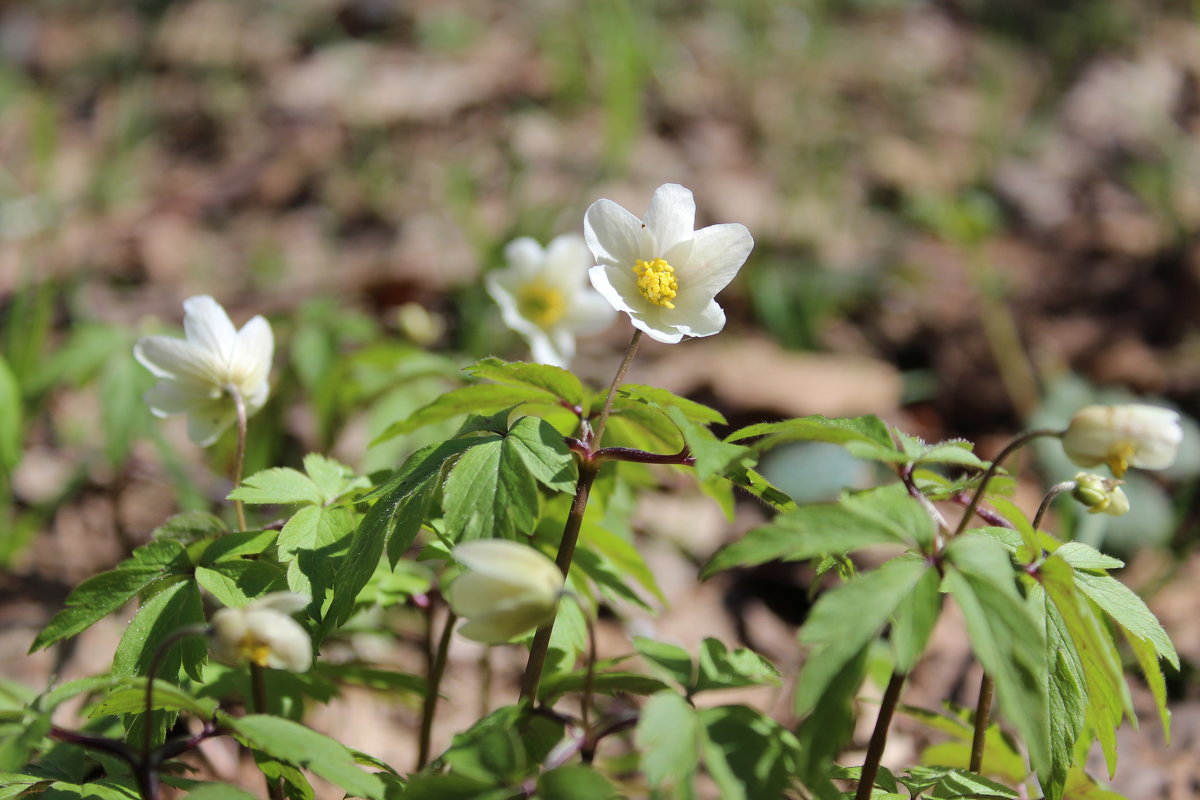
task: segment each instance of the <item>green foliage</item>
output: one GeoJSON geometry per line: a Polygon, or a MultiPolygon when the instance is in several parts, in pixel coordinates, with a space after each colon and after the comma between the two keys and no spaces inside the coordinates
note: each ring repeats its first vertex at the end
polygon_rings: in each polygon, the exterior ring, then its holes
{"type": "Polygon", "coordinates": [[[358,765],[351,751],[336,741],[295,722],[271,716],[255,714],[227,721],[236,737],[246,745],[288,764],[305,768],[343,790],[349,796],[382,800],[384,795],[382,782],[377,775],[363,771],[358,765]]]}

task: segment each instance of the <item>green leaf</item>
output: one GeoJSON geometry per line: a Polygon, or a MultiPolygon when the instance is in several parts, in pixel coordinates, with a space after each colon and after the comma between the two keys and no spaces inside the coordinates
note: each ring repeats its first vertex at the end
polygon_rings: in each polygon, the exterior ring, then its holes
{"type": "Polygon", "coordinates": [[[1046,632],[1046,675],[1050,732],[1051,761],[1049,771],[1038,775],[1046,800],[1057,800],[1061,797],[1069,769],[1074,759],[1074,747],[1086,725],[1087,690],[1084,668],[1061,615],[1039,585],[1030,590],[1029,605],[1044,618],[1044,628],[1046,632]]]}
{"type": "Polygon", "coordinates": [[[105,452],[110,464],[118,466],[124,463],[129,454],[132,443],[136,441],[148,418],[142,398],[150,377],[133,359],[124,353],[109,360],[102,374],[99,389],[101,404],[101,419],[105,440],[105,452]]]}
{"type": "Polygon", "coordinates": [[[469,375],[509,386],[538,389],[549,393],[566,404],[580,409],[580,416],[586,416],[588,411],[586,403],[588,395],[579,379],[569,371],[555,366],[523,362],[506,362],[490,356],[465,369],[469,375]]]}
{"type": "MultiPolygon", "coordinates": [[[[1157,619],[1141,599],[1131,590],[1115,578],[1108,575],[1095,575],[1082,572],[1075,572],[1075,584],[1078,589],[1107,614],[1131,636],[1141,639],[1152,645],[1158,656],[1167,660],[1175,669],[1179,670],[1179,659],[1173,644],[1157,619]]],[[[1056,557],[1060,551],[1055,551],[1056,557]]]]}
{"type": "Polygon", "coordinates": [[[274,564],[255,560],[229,560],[218,562],[213,568],[198,566],[195,570],[195,578],[198,584],[225,606],[235,608],[244,606],[253,600],[270,592],[287,588],[285,573],[274,564]]]}
{"type": "Polygon", "coordinates": [[[383,800],[383,784],[378,776],[364,771],[357,764],[351,751],[336,741],[296,722],[277,717],[257,714],[235,719],[230,717],[225,721],[243,744],[289,764],[304,768],[344,790],[348,795],[383,800]]]}
{"type": "Polygon", "coordinates": [[[933,766],[918,766],[910,768],[907,774],[897,778],[915,795],[929,791],[928,798],[976,798],[980,800],[1014,800],[1020,795],[1011,789],[975,773],[962,769],[933,766]]]}
{"type": "Polygon", "coordinates": [[[761,712],[744,706],[724,706],[700,711],[699,716],[705,731],[705,766],[717,784],[722,800],[750,800],[785,797],[797,772],[800,752],[799,742],[791,732],[761,712]]]}
{"type": "Polygon", "coordinates": [[[20,461],[23,453],[22,445],[23,435],[23,413],[20,389],[15,376],[5,359],[0,354],[0,471],[12,472],[20,461]]]}
{"type": "Polygon", "coordinates": [[[285,561],[296,556],[299,551],[320,551],[340,544],[353,532],[355,520],[353,512],[342,506],[305,506],[290,518],[278,535],[277,545],[279,559],[285,561]]]}
{"type": "Polygon", "coordinates": [[[964,615],[973,651],[986,672],[995,680],[1000,708],[1024,738],[1035,770],[1043,774],[1050,765],[1050,755],[1047,688],[1042,676],[1045,633],[1028,612],[1017,591],[1013,566],[1009,555],[1002,545],[984,536],[962,535],[949,542],[944,551],[950,568],[945,573],[944,586],[954,597],[964,615]]]}
{"type": "MultiPolygon", "coordinates": [[[[175,579],[144,602],[141,608],[125,630],[119,643],[113,661],[113,676],[127,678],[146,674],[151,658],[168,637],[186,626],[205,623],[200,594],[196,583],[188,580],[175,579]]],[[[201,637],[189,637],[170,646],[160,661],[158,676],[170,681],[178,674],[181,666],[185,667],[189,676],[200,681],[200,671],[207,657],[207,644],[201,637]]]]}
{"type": "Polygon", "coordinates": [[[389,669],[379,668],[357,663],[332,664],[320,661],[316,666],[318,673],[337,682],[369,688],[373,690],[395,694],[409,694],[424,696],[426,692],[426,680],[420,676],[389,669]]]}
{"type": "Polygon", "coordinates": [[[650,452],[665,452],[678,451],[684,443],[682,435],[664,411],[635,400],[618,396],[614,401],[605,435],[605,445],[614,444],[632,447],[650,452]]]}
{"type": "Polygon", "coordinates": [[[475,384],[456,389],[443,395],[415,412],[406,419],[392,424],[371,443],[378,444],[429,425],[455,418],[468,413],[493,413],[527,403],[557,404],[557,397],[549,392],[528,387],[487,384],[475,384]]]}
{"type": "Polygon", "coordinates": [[[254,795],[234,786],[223,783],[203,783],[185,796],[190,800],[258,800],[254,795]]]}
{"type": "Polygon", "coordinates": [[[804,506],[779,515],[768,525],[751,530],[740,540],[719,549],[701,571],[702,580],[728,568],[756,565],[777,559],[787,561],[803,560],[830,554],[844,554],[872,545],[884,543],[905,544],[926,541],[933,536],[933,522],[916,500],[908,496],[902,486],[894,485],[847,496],[837,503],[804,506]]]}
{"type": "Polygon", "coordinates": [[[705,481],[717,475],[723,475],[729,470],[745,467],[750,455],[749,449],[738,445],[722,441],[715,436],[706,426],[688,419],[681,409],[674,407],[668,410],[668,415],[682,433],[690,453],[695,460],[695,470],[699,480],[705,481]]]}
{"type": "Polygon", "coordinates": [[[1134,636],[1125,631],[1125,635],[1154,698],[1163,730],[1165,743],[1169,745],[1171,739],[1170,732],[1171,712],[1167,703],[1166,685],[1157,650],[1148,641],[1134,636]]]}
{"type": "Polygon", "coordinates": [[[692,694],[708,690],[779,684],[779,674],[773,665],[762,656],[747,648],[739,648],[731,652],[720,640],[710,637],[703,641],[699,653],[697,678],[691,690],[692,694]]]}
{"type": "Polygon", "coordinates": [[[250,504],[308,504],[321,505],[326,501],[321,490],[313,480],[297,470],[283,467],[274,467],[259,472],[246,478],[242,483],[226,497],[230,500],[238,500],[250,504]]]}
{"type": "MultiPolygon", "coordinates": [[[[621,693],[644,696],[653,694],[668,688],[663,681],[638,673],[618,671],[595,673],[592,678],[592,691],[599,694],[613,695],[621,693]]],[[[559,673],[543,678],[539,687],[539,699],[544,703],[549,704],[562,695],[583,690],[587,680],[584,670],[573,672],[559,673]]]]}
{"type": "Polygon", "coordinates": [[[100,619],[117,610],[132,598],[166,577],[185,573],[190,567],[186,552],[177,542],[169,540],[156,540],[141,547],[128,559],[113,569],[85,580],[67,598],[67,607],[58,613],[34,640],[29,652],[34,652],[63,639],[76,635],[100,619]]]}
{"type": "Polygon", "coordinates": [[[688,653],[680,647],[649,638],[634,636],[632,642],[636,651],[658,673],[677,683],[685,689],[692,686],[695,670],[692,660],[688,653]]]}
{"type": "Polygon", "coordinates": [[[821,696],[846,666],[876,637],[906,597],[931,569],[923,559],[901,557],[888,562],[878,569],[855,578],[822,595],[814,605],[800,632],[800,642],[813,648],[798,680],[795,707],[797,715],[803,716],[815,708],[821,696]]]}
{"type": "Polygon", "coordinates": [[[618,390],[621,397],[630,400],[643,403],[666,412],[674,407],[689,421],[703,425],[716,424],[727,424],[725,417],[714,409],[679,396],[667,390],[658,387],[636,384],[623,384],[618,390]]]}
{"type": "Polygon", "coordinates": [[[549,752],[562,738],[564,731],[563,724],[539,715],[526,714],[521,706],[509,706],[497,710],[475,724],[472,728],[455,736],[450,747],[438,761],[448,765],[453,773],[492,785],[512,785],[526,776],[530,765],[541,763],[549,752]]]}
{"type": "MultiPolygon", "coordinates": [[[[827,648],[810,655],[804,669],[819,674],[830,673],[822,682],[826,688],[813,699],[805,699],[806,718],[801,722],[796,735],[800,743],[800,761],[796,773],[808,786],[827,779],[828,767],[853,735],[855,723],[854,699],[865,676],[868,645],[864,645],[861,650],[847,659],[827,648]],[[831,670],[820,661],[841,665],[831,670]]],[[[798,689],[804,683],[798,682],[798,689]]]]}
{"type": "Polygon", "coordinates": [[[331,458],[315,453],[308,453],[303,460],[305,471],[322,495],[325,503],[331,503],[344,494],[355,489],[370,487],[370,482],[364,477],[355,475],[352,469],[331,458]]]}
{"type": "Polygon", "coordinates": [[[635,731],[635,746],[641,757],[642,770],[648,783],[653,787],[674,786],[685,787],[690,785],[696,771],[703,744],[703,729],[696,711],[679,695],[673,692],[662,692],[649,698],[643,707],[635,731]]]}
{"type": "Polygon", "coordinates": [[[277,532],[268,530],[228,533],[209,542],[198,555],[197,563],[204,566],[210,566],[226,561],[258,558],[274,544],[278,536],[277,532]]]}
{"type": "Polygon", "coordinates": [[[617,575],[631,578],[648,591],[663,604],[667,602],[652,571],[636,547],[626,540],[609,530],[591,522],[585,517],[580,533],[579,548],[595,553],[602,559],[613,567],[617,575]]]}
{"type": "Polygon", "coordinates": [[[402,796],[404,800],[509,800],[524,795],[512,789],[504,787],[497,787],[494,781],[485,781],[454,774],[434,774],[416,773],[410,779],[402,796]]]}
{"type": "Polygon", "coordinates": [[[35,795],[41,800],[139,800],[140,796],[137,790],[130,784],[113,779],[76,784],[64,781],[55,781],[46,789],[35,795]]]}
{"type": "Polygon", "coordinates": [[[729,435],[727,441],[740,441],[759,436],[766,437],[754,445],[759,450],[767,449],[787,441],[820,441],[843,445],[856,444],[860,446],[860,452],[879,453],[898,453],[886,424],[874,414],[851,418],[827,418],[818,414],[771,423],[758,423],[741,429],[729,435]]]}
{"type": "Polygon", "coordinates": [[[936,569],[926,570],[914,586],[910,594],[902,599],[895,612],[890,638],[896,655],[895,670],[905,674],[909,673],[921,657],[941,610],[940,577],[936,569]]]}
{"type": "Polygon", "coordinates": [[[567,765],[543,773],[538,777],[536,797],[542,800],[611,800],[622,796],[617,788],[606,778],[591,767],[580,765],[567,765]]]}
{"type": "MultiPolygon", "coordinates": [[[[218,702],[211,698],[195,698],[182,689],[162,680],[155,680],[153,699],[153,709],[189,712],[204,720],[212,719],[218,707],[218,702]]],[[[89,717],[144,712],[146,700],[146,678],[131,680],[128,685],[117,688],[103,700],[90,710],[89,717]]]]}
{"type": "Polygon", "coordinates": [[[532,529],[536,520],[539,498],[534,479],[517,447],[503,437],[484,437],[459,458],[450,472],[443,487],[443,502],[445,533],[454,543],[485,538],[513,538],[532,529]]]}
{"type": "Polygon", "coordinates": [[[513,450],[536,480],[552,490],[562,492],[573,492],[578,478],[576,459],[565,443],[563,436],[546,421],[535,417],[522,417],[509,429],[504,445],[513,450]]]}
{"type": "Polygon", "coordinates": [[[912,460],[914,464],[940,463],[979,469],[985,469],[987,464],[972,452],[973,444],[966,440],[954,439],[933,444],[918,452],[912,460]]]}
{"type": "Polygon", "coordinates": [[[1125,566],[1124,562],[1103,553],[1082,542],[1072,541],[1064,544],[1053,551],[1055,555],[1068,563],[1075,569],[1100,570],[1120,568],[1125,566]]]}
{"type": "Polygon", "coordinates": [[[173,539],[185,546],[205,538],[215,537],[228,532],[229,528],[223,520],[213,514],[197,511],[187,511],[172,516],[151,533],[152,539],[173,539]]]}

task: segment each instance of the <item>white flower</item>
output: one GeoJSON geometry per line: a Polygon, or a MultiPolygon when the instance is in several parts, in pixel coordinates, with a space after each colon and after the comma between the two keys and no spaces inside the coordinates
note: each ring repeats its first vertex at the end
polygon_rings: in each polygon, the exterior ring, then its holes
{"type": "Polygon", "coordinates": [[[611,322],[614,312],[605,300],[588,287],[585,280],[587,270],[593,262],[583,241],[578,235],[568,234],[553,239],[545,249],[531,237],[520,237],[505,247],[506,268],[489,273],[486,280],[487,289],[500,308],[505,323],[529,341],[534,361],[566,368],[575,354],[575,336],[599,332],[611,322]]]}
{"type": "Polygon", "coordinates": [[[307,671],[312,661],[311,639],[306,629],[289,615],[306,608],[310,600],[302,595],[284,591],[268,594],[240,608],[223,608],[213,614],[211,643],[214,653],[221,659],[230,663],[250,662],[260,666],[299,672],[307,671]]]}
{"type": "Polygon", "coordinates": [[[274,345],[271,327],[263,317],[255,316],[239,330],[235,329],[224,309],[209,295],[190,297],[183,302],[185,339],[161,336],[142,337],[134,347],[134,358],[161,380],[144,395],[152,413],[160,417],[183,413],[188,414],[188,432],[191,440],[202,446],[210,446],[236,421],[236,407],[229,389],[235,389],[242,397],[248,418],[262,408],[269,395],[269,377],[274,345]]]}
{"type": "Polygon", "coordinates": [[[447,595],[452,611],[470,621],[458,631],[468,638],[488,644],[504,643],[521,634],[553,621],[564,583],[563,575],[555,563],[539,551],[529,546],[508,540],[490,539],[457,545],[453,556],[467,569],[450,584],[447,595]]]}
{"type": "Polygon", "coordinates": [[[1114,475],[1120,479],[1130,466],[1146,469],[1165,469],[1174,462],[1183,434],[1179,414],[1169,409],[1141,404],[1127,404],[1111,406],[1095,405],[1084,407],[1074,415],[1061,437],[1064,451],[1070,460],[1081,467],[1090,468],[1103,463],[1108,465],[1114,475]]]}
{"type": "Polygon", "coordinates": [[[600,199],[591,205],[585,215],[585,238],[598,264],[588,272],[593,285],[615,309],[629,313],[633,325],[661,343],[677,343],[685,336],[703,337],[718,333],[725,324],[725,314],[713,297],[733,279],[753,248],[753,239],[742,224],[719,224],[694,231],[695,205],[691,191],[677,184],[664,184],[655,191],[644,221],[610,200],[600,199]]]}

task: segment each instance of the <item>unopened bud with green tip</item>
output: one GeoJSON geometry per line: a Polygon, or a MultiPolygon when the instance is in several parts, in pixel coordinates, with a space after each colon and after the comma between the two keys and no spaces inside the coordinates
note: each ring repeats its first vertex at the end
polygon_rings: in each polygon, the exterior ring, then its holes
{"type": "Polygon", "coordinates": [[[1087,508],[1089,513],[1104,513],[1114,516],[1121,516],[1128,512],[1130,507],[1128,498],[1120,487],[1121,481],[1114,480],[1088,473],[1079,473],[1075,479],[1075,487],[1072,492],[1072,496],[1087,508]]]}

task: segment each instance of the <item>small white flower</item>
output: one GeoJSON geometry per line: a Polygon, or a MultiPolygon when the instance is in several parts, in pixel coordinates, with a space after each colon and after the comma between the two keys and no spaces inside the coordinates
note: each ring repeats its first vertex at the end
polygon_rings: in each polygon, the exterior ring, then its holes
{"type": "Polygon", "coordinates": [[[614,312],[605,300],[588,287],[585,280],[586,272],[593,262],[583,241],[577,234],[567,234],[553,239],[545,249],[531,237],[520,237],[505,247],[506,268],[489,273],[486,280],[487,289],[500,308],[505,323],[529,341],[534,361],[566,368],[575,354],[575,336],[600,332],[611,322],[614,312]]]}
{"type": "Polygon", "coordinates": [[[1128,404],[1111,406],[1095,405],[1084,407],[1074,415],[1062,436],[1062,444],[1068,459],[1085,469],[1107,463],[1114,476],[1121,478],[1130,466],[1154,470],[1168,468],[1174,461],[1183,436],[1179,414],[1169,409],[1141,404],[1128,404]]]}
{"type": "Polygon", "coordinates": [[[310,600],[302,595],[284,591],[268,594],[240,608],[223,608],[213,614],[211,643],[214,653],[222,660],[233,664],[248,662],[261,666],[299,672],[307,671],[312,661],[311,639],[306,629],[290,616],[306,607],[310,600]]]}
{"type": "Polygon", "coordinates": [[[450,584],[447,595],[453,613],[470,620],[458,632],[473,640],[489,644],[500,644],[553,620],[564,583],[563,575],[555,563],[539,551],[529,546],[508,540],[493,539],[476,541],[458,545],[453,556],[467,569],[450,584]]]}
{"type": "Polygon", "coordinates": [[[753,238],[742,224],[718,224],[694,231],[695,202],[691,191],[677,184],[664,184],[655,191],[644,221],[610,200],[600,199],[591,205],[585,215],[585,239],[597,262],[588,273],[593,285],[615,309],[628,313],[634,326],[660,342],[677,343],[685,336],[703,337],[715,334],[725,326],[725,314],[713,298],[733,279],[753,248],[753,238]]]}
{"type": "Polygon", "coordinates": [[[239,330],[235,329],[225,310],[209,295],[190,297],[183,302],[185,339],[162,336],[144,336],[133,346],[135,359],[161,380],[144,395],[153,414],[162,417],[183,413],[188,415],[188,438],[202,446],[210,446],[236,421],[236,407],[229,390],[234,388],[242,397],[248,418],[266,403],[270,390],[268,381],[274,345],[271,327],[263,317],[255,316],[239,330]]]}

